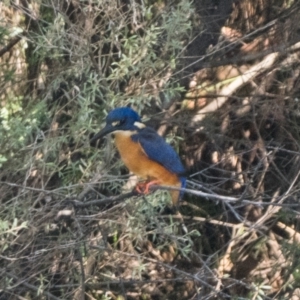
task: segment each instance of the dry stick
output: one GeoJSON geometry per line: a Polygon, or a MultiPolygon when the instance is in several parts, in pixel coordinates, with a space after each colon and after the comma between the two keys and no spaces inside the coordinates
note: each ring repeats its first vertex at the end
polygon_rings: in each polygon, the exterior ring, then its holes
{"type": "MultiPolygon", "coordinates": [[[[299,207],[300,203],[298,204],[290,204],[261,202],[257,202],[245,199],[238,198],[226,196],[215,194],[211,194],[203,192],[198,190],[183,188],[178,188],[171,186],[167,186],[153,185],[148,188],[153,191],[161,189],[162,190],[180,190],[186,193],[206,198],[212,200],[234,203],[238,202],[239,203],[250,204],[263,207],[271,205],[273,206],[288,207],[299,207]]],[[[120,202],[129,198],[140,195],[135,191],[133,191],[128,193],[117,196],[111,197],[104,199],[97,200],[93,200],[82,202],[76,199],[67,199],[63,201],[60,205],[69,203],[73,205],[78,208],[86,207],[92,205],[103,205],[108,204],[114,202],[120,202]]],[[[57,193],[56,190],[50,191],[52,190],[39,189],[35,188],[25,187],[21,185],[0,181],[0,183],[6,184],[10,186],[15,186],[26,189],[36,191],[48,193],[57,193]]],[[[282,201],[289,195],[285,192],[284,196],[281,196],[275,199],[282,201]]]]}
{"type": "MultiPolygon", "coordinates": [[[[220,94],[224,96],[218,98],[214,100],[202,109],[199,110],[192,120],[192,123],[196,123],[204,119],[206,113],[210,113],[215,111],[223,105],[227,101],[229,96],[239,88],[246,83],[265,71],[272,66],[280,54],[280,52],[275,52],[266,56],[263,61],[262,61],[251,68],[246,72],[238,77],[231,83],[220,91],[220,94]]],[[[287,52],[292,51],[299,50],[300,46],[300,41],[294,45],[286,49],[287,52]]]]}
{"type": "MultiPolygon", "coordinates": [[[[230,203],[239,203],[248,205],[251,204],[260,207],[268,206],[291,207],[299,207],[300,203],[298,204],[283,204],[282,202],[288,195],[287,191],[283,196],[273,198],[271,202],[258,202],[245,199],[238,198],[226,196],[215,194],[211,194],[196,190],[184,188],[178,188],[171,186],[152,185],[148,188],[152,191],[159,190],[180,190],[186,193],[202,197],[207,199],[225,202],[230,203]],[[274,201],[276,199],[282,203],[277,203],[274,201]]],[[[81,208],[86,207],[92,205],[101,205],[108,204],[114,202],[120,202],[132,197],[142,195],[135,192],[137,191],[133,191],[128,193],[120,195],[121,196],[112,197],[104,199],[96,200],[92,200],[84,202],[79,201],[76,199],[69,199],[65,200],[62,204],[72,204],[76,208],[81,208]]]]}
{"type": "MultiPolygon", "coordinates": [[[[272,198],[271,202],[269,203],[270,205],[267,209],[265,213],[253,224],[253,228],[254,228],[263,224],[269,219],[276,213],[279,211],[280,207],[285,198],[287,198],[290,193],[292,189],[296,183],[300,175],[300,171],[299,171],[293,180],[291,184],[287,190],[282,197],[278,197],[279,191],[280,190],[277,190],[272,198]],[[277,198],[278,202],[277,204],[276,202],[276,207],[272,206],[273,203],[277,198]]],[[[288,206],[290,206],[290,204],[285,204],[288,206]]]]}
{"type": "Polygon", "coordinates": [[[192,120],[192,123],[196,123],[203,120],[205,116],[205,114],[210,113],[215,111],[223,105],[224,105],[230,95],[243,85],[254,78],[258,75],[263,72],[267,69],[272,66],[279,54],[278,51],[274,53],[270,54],[261,62],[249,69],[246,73],[241,75],[235,80],[227,86],[223,88],[219,93],[224,96],[218,98],[214,100],[202,109],[200,109],[192,120]]]}
{"type": "Polygon", "coordinates": [[[0,181],[0,184],[4,184],[9,186],[12,187],[22,188],[24,190],[28,190],[37,192],[41,192],[54,194],[61,195],[56,191],[62,188],[60,188],[55,190],[47,190],[39,188],[34,188],[26,186],[21,184],[17,184],[9,182],[4,181],[0,181]]]}
{"type": "MultiPolygon", "coordinates": [[[[183,188],[178,188],[170,186],[164,186],[154,185],[149,188],[151,190],[163,189],[161,190],[180,190],[186,193],[202,197],[209,199],[214,200],[230,203],[238,203],[251,204],[257,206],[262,206],[260,207],[272,205],[271,206],[292,207],[299,207],[300,203],[298,204],[289,204],[277,203],[271,202],[273,203],[263,202],[257,202],[245,199],[219,195],[217,194],[209,194],[201,191],[183,188]]],[[[286,194],[275,199],[282,201],[282,199],[285,199],[288,195],[285,193],[286,194]]]]}
{"type": "MultiPolygon", "coordinates": [[[[270,206],[291,207],[299,207],[300,203],[298,204],[287,204],[279,203],[271,202],[273,203],[263,202],[257,202],[245,199],[238,198],[206,193],[198,190],[182,188],[178,188],[171,186],[167,186],[153,185],[148,188],[153,191],[161,189],[164,190],[180,190],[186,193],[206,198],[212,200],[227,202],[232,203],[238,202],[239,203],[250,204],[262,207],[272,205],[270,206]]],[[[140,195],[135,191],[133,191],[128,193],[117,196],[111,197],[105,199],[93,200],[82,202],[76,199],[67,199],[63,201],[60,205],[69,203],[73,205],[78,208],[86,207],[92,205],[103,205],[108,204],[114,202],[120,202],[129,198],[140,195]]],[[[48,193],[57,193],[56,190],[50,191],[52,190],[39,189],[35,188],[25,187],[21,185],[0,181],[0,183],[6,184],[10,186],[15,186],[26,189],[36,191],[48,193]]],[[[276,199],[280,200],[284,199],[288,196],[286,192],[284,195],[277,198],[276,199]]]]}
{"type": "MultiPolygon", "coordinates": [[[[219,226],[234,228],[239,228],[243,227],[245,228],[248,226],[246,225],[241,223],[237,224],[229,223],[230,222],[220,221],[216,220],[202,217],[192,216],[193,217],[187,216],[181,216],[173,215],[172,217],[173,219],[177,219],[181,221],[183,219],[188,221],[192,221],[203,222],[219,226]]],[[[171,217],[168,215],[162,215],[161,218],[165,219],[169,219],[171,217]]]]}
{"type": "Polygon", "coordinates": [[[275,225],[276,226],[282,230],[287,234],[288,234],[289,239],[293,239],[293,242],[297,242],[295,243],[300,244],[300,233],[298,232],[294,229],[287,225],[283,223],[278,221],[275,225]]]}
{"type": "MultiPolygon", "coordinates": [[[[76,291],[74,295],[74,300],[84,300],[85,298],[86,285],[85,284],[86,280],[85,269],[83,261],[83,258],[80,249],[80,247],[76,247],[75,253],[78,258],[80,266],[80,277],[79,282],[80,280],[80,285],[78,289],[76,291]]],[[[80,239],[84,238],[83,237],[83,233],[81,229],[80,225],[77,219],[75,219],[76,224],[78,229],[79,229],[80,239]]]]}
{"type": "Polygon", "coordinates": [[[93,205],[98,206],[108,204],[115,202],[120,202],[125,200],[134,196],[136,196],[139,194],[135,191],[130,192],[125,194],[122,194],[118,196],[106,198],[107,199],[92,200],[84,202],[79,201],[76,199],[67,199],[63,201],[62,205],[71,203],[70,204],[74,205],[75,208],[82,208],[93,205]]]}
{"type": "MultiPolygon", "coordinates": [[[[59,300],[61,299],[53,295],[49,292],[42,290],[41,290],[37,287],[33,285],[28,283],[23,279],[20,282],[20,278],[19,278],[15,275],[9,272],[6,272],[5,274],[10,277],[16,280],[18,280],[18,285],[23,285],[29,289],[35,291],[37,294],[38,292],[48,297],[48,299],[59,300]]],[[[9,289],[11,288],[6,288],[9,289]]]]}
{"type": "Polygon", "coordinates": [[[11,39],[9,43],[1,49],[0,50],[0,57],[2,56],[17,44],[23,37],[20,35],[18,36],[17,36],[11,39]]]}

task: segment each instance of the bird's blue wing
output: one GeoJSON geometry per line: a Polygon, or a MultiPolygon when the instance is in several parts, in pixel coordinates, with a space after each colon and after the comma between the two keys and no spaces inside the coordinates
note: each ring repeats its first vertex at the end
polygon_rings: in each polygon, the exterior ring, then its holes
{"type": "Polygon", "coordinates": [[[173,173],[184,176],[185,170],[182,164],[178,155],[172,147],[168,144],[165,141],[162,137],[158,135],[156,131],[151,128],[147,127],[142,129],[141,129],[135,134],[131,136],[132,140],[136,142],[139,142],[148,157],[152,160],[164,166],[168,170],[173,173]]]}

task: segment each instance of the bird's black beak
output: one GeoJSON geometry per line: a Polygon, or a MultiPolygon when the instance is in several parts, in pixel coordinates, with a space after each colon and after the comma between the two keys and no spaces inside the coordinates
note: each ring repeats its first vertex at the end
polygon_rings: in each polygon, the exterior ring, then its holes
{"type": "Polygon", "coordinates": [[[95,143],[97,140],[112,132],[116,130],[117,129],[113,126],[109,124],[107,124],[101,131],[94,135],[92,139],[90,141],[91,144],[95,143]]]}

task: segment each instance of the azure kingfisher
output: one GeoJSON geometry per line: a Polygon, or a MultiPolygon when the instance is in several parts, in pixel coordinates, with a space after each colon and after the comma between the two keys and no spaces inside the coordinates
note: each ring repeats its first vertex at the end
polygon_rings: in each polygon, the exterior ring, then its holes
{"type": "MultiPolygon", "coordinates": [[[[122,160],[129,170],[146,181],[146,183],[137,185],[136,190],[140,193],[148,193],[150,185],[157,184],[180,188],[184,188],[186,183],[185,170],[181,162],[179,157],[175,151],[162,137],[158,135],[156,131],[142,123],[140,117],[135,111],[128,107],[121,107],[113,110],[106,116],[106,126],[90,140],[94,142],[98,139],[112,132],[115,137],[115,144],[120,154],[122,160]]],[[[183,192],[179,190],[171,190],[170,193],[172,198],[173,206],[176,208],[183,192]]]]}

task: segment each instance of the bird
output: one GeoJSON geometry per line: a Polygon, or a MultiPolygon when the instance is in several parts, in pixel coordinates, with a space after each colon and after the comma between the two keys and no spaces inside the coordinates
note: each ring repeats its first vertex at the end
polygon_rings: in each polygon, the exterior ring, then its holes
{"type": "Polygon", "coordinates": [[[183,193],[180,189],[185,188],[186,182],[185,169],[177,153],[154,129],[143,124],[138,113],[129,107],[120,107],[114,109],[107,114],[105,127],[92,138],[89,142],[94,143],[99,139],[109,134],[114,134],[114,141],[123,162],[130,171],[145,181],[144,183],[138,183],[136,187],[137,192],[145,194],[149,193],[150,186],[155,184],[169,186],[179,188],[170,191],[173,207],[177,209],[179,201],[182,197],[183,193]]]}

